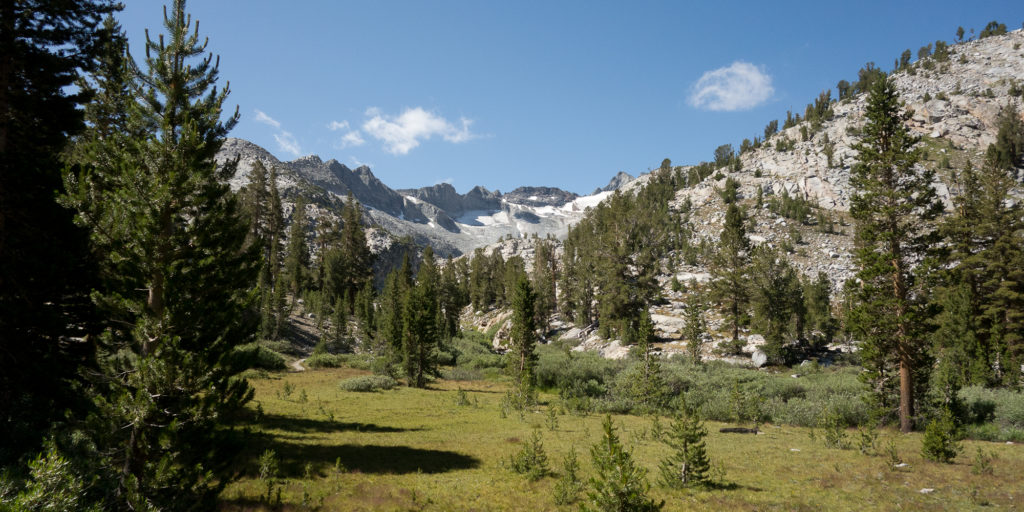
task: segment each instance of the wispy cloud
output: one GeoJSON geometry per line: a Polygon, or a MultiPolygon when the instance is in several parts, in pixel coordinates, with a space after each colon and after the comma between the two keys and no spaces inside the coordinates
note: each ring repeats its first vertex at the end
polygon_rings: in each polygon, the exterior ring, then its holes
{"type": "MultiPolygon", "coordinates": [[[[420,145],[421,141],[437,136],[448,142],[461,143],[472,139],[477,136],[469,131],[472,120],[461,117],[457,123],[451,122],[443,117],[419,107],[407,109],[397,116],[387,116],[374,106],[366,110],[366,116],[370,118],[364,122],[361,129],[369,135],[382,142],[386,151],[398,155],[403,155],[420,145]]],[[[363,140],[359,132],[347,134],[354,136],[352,140],[363,140]]]]}
{"type": "Polygon", "coordinates": [[[693,107],[715,111],[731,111],[748,110],[768,100],[774,93],[771,77],[752,64],[736,60],[729,66],[705,72],[693,87],[689,102],[693,107]]]}
{"type": "Polygon", "coordinates": [[[256,113],[255,121],[258,122],[269,125],[275,128],[280,128],[281,126],[279,122],[268,115],[262,111],[255,109],[255,115],[256,113]]]}
{"type": "Polygon", "coordinates": [[[345,130],[349,129],[349,125],[348,121],[340,121],[332,120],[327,126],[328,129],[332,131],[345,130]]]}
{"type": "Polygon", "coordinates": [[[361,161],[354,156],[350,156],[350,160],[355,168],[362,167],[362,166],[371,167],[372,169],[373,165],[370,163],[361,161]]]}
{"type": "Polygon", "coordinates": [[[297,157],[301,155],[301,150],[297,140],[290,132],[282,131],[281,132],[273,135],[274,138],[281,150],[289,153],[297,157]]]}
{"type": "Polygon", "coordinates": [[[357,147],[362,145],[366,142],[358,130],[354,131],[350,131],[343,136],[342,137],[340,143],[340,148],[343,149],[349,147],[357,147]]]}
{"type": "Polygon", "coordinates": [[[283,129],[281,123],[259,109],[254,109],[255,115],[255,121],[272,127],[276,129],[277,133],[273,134],[274,139],[278,145],[278,149],[297,157],[301,155],[301,147],[296,137],[291,133],[283,129]]]}

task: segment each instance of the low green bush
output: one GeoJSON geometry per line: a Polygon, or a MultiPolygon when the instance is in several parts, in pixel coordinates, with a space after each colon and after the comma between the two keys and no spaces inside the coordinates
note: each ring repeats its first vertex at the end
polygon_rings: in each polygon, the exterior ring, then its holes
{"type": "Polygon", "coordinates": [[[345,391],[362,392],[371,392],[381,390],[389,390],[397,386],[397,381],[391,377],[380,375],[365,375],[342,380],[339,385],[341,389],[345,391]]]}
{"type": "Polygon", "coordinates": [[[489,341],[483,334],[476,331],[465,331],[462,336],[451,339],[450,348],[452,359],[450,363],[458,367],[478,369],[503,367],[502,356],[493,352],[489,341]]]}
{"type": "Polygon", "coordinates": [[[256,342],[235,347],[232,358],[239,369],[250,369],[281,370],[286,368],[285,358],[280,354],[256,342]]]}
{"type": "Polygon", "coordinates": [[[309,368],[317,369],[324,368],[337,368],[342,366],[344,362],[344,358],[339,355],[324,352],[322,353],[315,353],[307,358],[304,362],[304,365],[309,368]]]}
{"type": "Polygon", "coordinates": [[[339,356],[346,366],[351,368],[369,371],[373,369],[374,361],[382,358],[366,353],[361,353],[357,354],[343,354],[339,356]]]}

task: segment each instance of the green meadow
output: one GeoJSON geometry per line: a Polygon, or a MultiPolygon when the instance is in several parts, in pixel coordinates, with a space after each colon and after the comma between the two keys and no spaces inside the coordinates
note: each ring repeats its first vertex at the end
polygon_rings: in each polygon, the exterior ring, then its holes
{"type": "MultiPolygon", "coordinates": [[[[427,389],[399,388],[373,392],[344,391],[338,386],[341,380],[370,373],[350,368],[336,368],[272,374],[250,381],[255,390],[243,457],[236,464],[241,477],[222,492],[221,511],[299,510],[576,510],[586,498],[586,486],[578,503],[556,506],[553,495],[563,458],[573,447],[579,456],[583,482],[594,476],[589,449],[600,437],[603,414],[577,415],[565,413],[557,396],[541,392],[538,407],[524,414],[502,414],[501,403],[508,384],[499,379],[464,381],[437,380],[427,389]],[[508,461],[536,431],[540,434],[552,474],[533,483],[510,470],[508,461]]],[[[664,510],[952,510],[1019,508],[1024,490],[1024,449],[1023,445],[966,440],[953,464],[932,463],[921,458],[921,433],[903,435],[889,428],[879,431],[874,451],[859,451],[859,430],[845,430],[847,448],[826,448],[823,430],[772,424],[761,425],[759,435],[718,432],[731,424],[708,421],[707,449],[717,485],[706,489],[670,490],[658,485],[658,464],[668,453],[655,432],[668,427],[672,418],[613,414],[612,420],[636,462],[648,471],[652,497],[665,501],[664,510]],[[906,466],[892,467],[899,460],[906,466]]]]}

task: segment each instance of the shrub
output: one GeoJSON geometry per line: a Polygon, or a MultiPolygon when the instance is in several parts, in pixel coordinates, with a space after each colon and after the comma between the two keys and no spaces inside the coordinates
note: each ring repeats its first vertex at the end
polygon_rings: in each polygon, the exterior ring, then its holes
{"type": "Polygon", "coordinates": [[[490,343],[485,335],[475,331],[467,331],[463,336],[452,339],[450,348],[454,359],[453,363],[458,367],[479,369],[488,368],[497,368],[502,366],[502,357],[492,351],[490,343]]]}
{"type": "Polygon", "coordinates": [[[824,443],[826,447],[831,448],[845,449],[849,448],[846,431],[840,415],[833,411],[830,411],[822,415],[819,424],[823,431],[824,443]]]}
{"type": "Polygon", "coordinates": [[[944,408],[937,418],[932,419],[927,426],[922,441],[922,456],[928,460],[951,464],[962,448],[958,442],[960,434],[952,413],[948,408],[944,408]]]}
{"type": "Polygon", "coordinates": [[[449,380],[460,381],[472,381],[485,379],[482,371],[476,368],[458,367],[459,366],[449,369],[444,372],[445,378],[449,380]]]}
{"type": "Polygon", "coordinates": [[[538,387],[545,389],[570,390],[592,397],[604,394],[605,383],[610,383],[612,379],[624,366],[623,362],[605,359],[595,352],[570,352],[550,346],[539,346],[537,351],[538,359],[535,369],[536,380],[538,387]]]}
{"type": "Polygon", "coordinates": [[[346,365],[351,368],[362,370],[371,371],[376,360],[384,360],[385,358],[376,356],[368,353],[361,353],[359,354],[342,354],[338,355],[341,361],[346,365]]]}
{"type": "Polygon", "coordinates": [[[339,385],[341,389],[345,391],[362,392],[371,392],[379,390],[389,390],[397,386],[397,381],[389,376],[377,375],[365,375],[342,380],[339,385]]]}
{"type": "Polygon", "coordinates": [[[286,368],[285,360],[282,355],[266,347],[259,343],[255,342],[235,347],[232,357],[239,369],[251,369],[255,368],[269,370],[280,370],[286,368]]]}
{"type": "Polygon", "coordinates": [[[342,356],[323,352],[321,353],[315,353],[309,357],[304,361],[304,365],[309,368],[319,369],[320,368],[337,368],[342,366],[344,362],[342,356]]]}
{"type": "Polygon", "coordinates": [[[964,416],[961,420],[967,424],[966,433],[969,438],[991,441],[1024,441],[1024,393],[1006,389],[990,389],[979,386],[969,386],[960,390],[959,397],[963,404],[964,416]]]}

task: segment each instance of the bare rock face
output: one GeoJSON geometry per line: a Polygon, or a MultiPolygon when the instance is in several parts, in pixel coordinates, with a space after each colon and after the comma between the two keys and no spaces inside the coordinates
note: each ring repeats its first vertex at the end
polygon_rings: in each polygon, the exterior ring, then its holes
{"type": "Polygon", "coordinates": [[[519,187],[511,192],[504,194],[503,198],[506,202],[536,207],[551,206],[562,206],[580,197],[576,194],[552,187],[519,187]]]}
{"type": "Polygon", "coordinates": [[[609,182],[605,187],[596,189],[592,194],[595,195],[604,192],[613,192],[622,189],[627,185],[637,179],[625,172],[621,171],[609,181],[609,182]]]}

